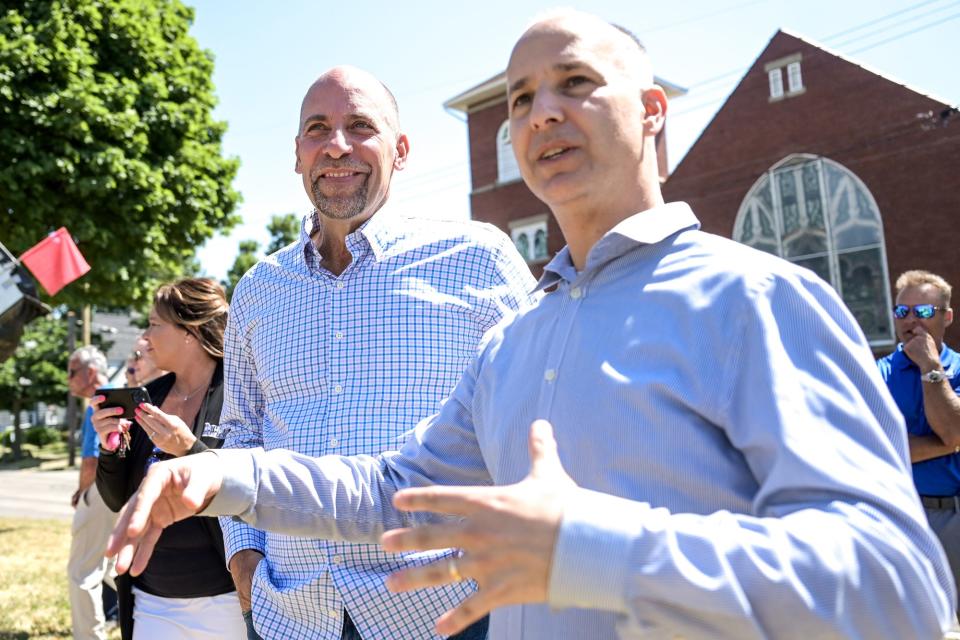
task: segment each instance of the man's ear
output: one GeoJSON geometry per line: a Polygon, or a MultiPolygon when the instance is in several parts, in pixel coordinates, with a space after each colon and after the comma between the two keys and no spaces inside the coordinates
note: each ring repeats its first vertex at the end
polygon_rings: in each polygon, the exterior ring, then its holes
{"type": "Polygon", "coordinates": [[[663,129],[668,106],[668,102],[665,91],[659,85],[654,85],[642,91],[641,97],[645,109],[644,124],[645,131],[651,135],[656,135],[663,129]]]}
{"type": "Polygon", "coordinates": [[[397,141],[396,146],[397,154],[394,161],[394,170],[402,170],[405,166],[406,161],[409,151],[409,140],[405,134],[400,134],[397,141]]]}
{"type": "Polygon", "coordinates": [[[954,317],[952,308],[948,308],[945,313],[944,322],[945,320],[945,326],[949,326],[952,324],[954,317]]]}
{"type": "Polygon", "coordinates": [[[295,136],[295,173],[300,174],[302,173],[302,167],[299,154],[300,142],[299,136],[295,136]]]}

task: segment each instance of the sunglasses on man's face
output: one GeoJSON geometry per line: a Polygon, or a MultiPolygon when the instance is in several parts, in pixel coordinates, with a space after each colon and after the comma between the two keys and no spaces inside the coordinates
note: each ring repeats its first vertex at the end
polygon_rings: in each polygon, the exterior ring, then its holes
{"type": "Polygon", "coordinates": [[[911,306],[907,305],[900,304],[893,306],[893,314],[898,319],[903,319],[908,317],[912,308],[914,316],[920,319],[928,319],[934,317],[937,311],[947,311],[946,307],[939,307],[932,304],[920,304],[911,306]]]}

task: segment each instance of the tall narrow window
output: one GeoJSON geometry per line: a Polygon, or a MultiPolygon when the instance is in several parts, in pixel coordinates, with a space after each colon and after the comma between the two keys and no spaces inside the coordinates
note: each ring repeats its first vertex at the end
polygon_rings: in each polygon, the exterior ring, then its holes
{"type": "Polygon", "coordinates": [[[787,65],[788,87],[789,92],[792,93],[799,91],[803,88],[800,62],[793,62],[787,65]]]}
{"type": "Polygon", "coordinates": [[[733,239],[783,258],[812,270],[836,289],[857,320],[873,347],[893,344],[893,329],[889,311],[891,305],[888,272],[881,216],[875,201],[864,183],[848,169],[830,159],[799,154],[785,159],[766,172],[753,186],[742,203],[734,227],[733,239]]]}
{"type": "Polygon", "coordinates": [[[509,120],[503,122],[498,131],[497,140],[498,182],[507,182],[520,179],[520,173],[512,147],[509,128],[509,120]]]}
{"type": "Polygon", "coordinates": [[[770,94],[770,98],[779,98],[783,96],[783,86],[782,71],[780,67],[775,69],[771,69],[768,73],[769,78],[770,94]]]}

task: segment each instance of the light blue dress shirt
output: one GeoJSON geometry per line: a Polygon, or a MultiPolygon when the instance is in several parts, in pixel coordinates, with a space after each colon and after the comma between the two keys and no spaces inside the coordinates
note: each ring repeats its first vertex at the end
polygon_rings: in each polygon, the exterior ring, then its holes
{"type": "Polygon", "coordinates": [[[548,266],[540,287],[557,286],[538,305],[492,331],[441,411],[421,423],[400,451],[376,457],[308,457],[269,452],[220,452],[226,481],[208,513],[232,513],[265,528],[337,539],[374,541],[385,530],[420,521],[391,507],[391,495],[405,486],[513,484],[529,473],[527,434],[534,418],[553,422],[561,461],[578,486],[566,505],[553,559],[547,603],[501,608],[491,615],[490,639],[751,638],[938,638],[953,620],[954,586],[941,549],[928,526],[911,481],[903,420],[879,376],[863,334],[834,291],[812,272],[700,230],[688,206],[676,202],[634,215],[606,234],[590,252],[584,270],[576,272],[565,249],[548,266]]]}
{"type": "MultiPolygon", "coordinates": [[[[245,275],[234,291],[225,343],[225,392],[220,427],[227,432],[224,447],[283,448],[313,456],[327,454],[375,454],[402,446],[411,427],[434,411],[455,385],[486,330],[521,306],[532,304],[535,281],[508,237],[488,224],[403,218],[383,209],[345,239],[353,261],[338,278],[324,268],[309,236],[316,219],[305,216],[299,241],[260,262],[245,275]]],[[[472,591],[466,584],[430,593],[390,594],[383,584],[384,577],[399,568],[436,559],[437,553],[396,556],[383,553],[379,547],[263,533],[242,523],[223,519],[227,559],[241,549],[256,549],[267,555],[254,576],[252,594],[254,623],[264,638],[340,638],[344,607],[365,638],[434,638],[433,619],[472,591]]]]}

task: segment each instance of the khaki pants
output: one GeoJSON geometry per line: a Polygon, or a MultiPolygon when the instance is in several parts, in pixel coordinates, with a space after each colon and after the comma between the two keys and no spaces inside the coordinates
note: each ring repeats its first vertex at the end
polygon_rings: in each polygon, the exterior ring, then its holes
{"type": "Polygon", "coordinates": [[[94,483],[85,493],[78,502],[73,518],[71,548],[67,566],[73,635],[75,640],[106,640],[104,612],[102,606],[102,583],[105,579],[111,585],[114,575],[113,562],[103,558],[108,538],[117,517],[104,503],[94,483]]]}

